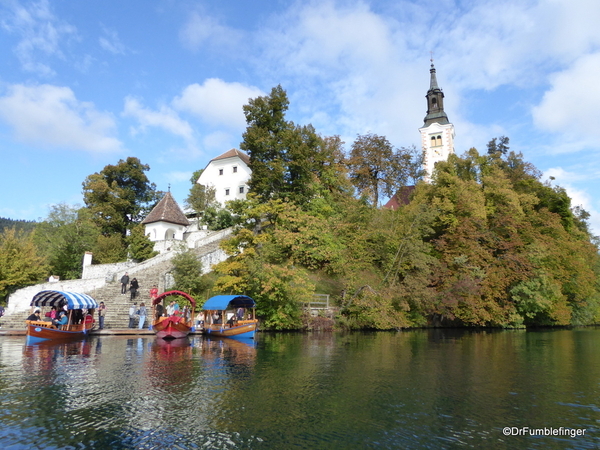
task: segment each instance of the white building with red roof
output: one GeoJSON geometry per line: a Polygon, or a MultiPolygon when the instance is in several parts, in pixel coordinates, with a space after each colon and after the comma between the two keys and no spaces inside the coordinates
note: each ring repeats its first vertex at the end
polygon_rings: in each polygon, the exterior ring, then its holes
{"type": "Polygon", "coordinates": [[[185,232],[190,223],[170,192],[167,192],[150,213],[142,222],[145,227],[145,233],[153,242],[169,240],[183,240],[185,232]]]}
{"type": "Polygon", "coordinates": [[[240,150],[232,149],[210,161],[197,181],[197,183],[215,189],[215,199],[223,206],[229,201],[239,199],[245,199],[248,191],[248,182],[251,175],[251,171],[249,166],[250,160],[249,156],[240,150]]]}

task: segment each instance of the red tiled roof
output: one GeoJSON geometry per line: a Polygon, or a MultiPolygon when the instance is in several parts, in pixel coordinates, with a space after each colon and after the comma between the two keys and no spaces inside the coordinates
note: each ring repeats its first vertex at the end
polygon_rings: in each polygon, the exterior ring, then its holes
{"type": "Polygon", "coordinates": [[[393,196],[390,199],[383,207],[387,209],[397,210],[400,206],[404,206],[410,204],[410,197],[414,190],[415,190],[415,186],[404,186],[393,196]]]}
{"type": "Polygon", "coordinates": [[[213,161],[230,158],[238,156],[246,165],[249,165],[250,161],[250,157],[248,155],[241,151],[236,149],[230,149],[230,150],[217,157],[212,159],[212,161],[213,161]]]}
{"type": "Polygon", "coordinates": [[[142,221],[142,224],[147,224],[161,221],[185,226],[189,225],[189,222],[179,206],[172,196],[170,192],[167,192],[163,198],[159,202],[152,210],[148,216],[142,221]]]}

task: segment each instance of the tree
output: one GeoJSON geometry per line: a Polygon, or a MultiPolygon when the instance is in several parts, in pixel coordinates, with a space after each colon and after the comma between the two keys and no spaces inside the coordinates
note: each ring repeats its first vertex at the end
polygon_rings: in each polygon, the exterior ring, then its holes
{"type": "Polygon", "coordinates": [[[205,289],[207,288],[208,284],[202,277],[202,263],[190,249],[185,249],[180,251],[172,259],[173,271],[172,271],[175,283],[175,289],[185,292],[195,297],[200,297],[205,289]]]}
{"type": "Polygon", "coordinates": [[[125,239],[118,233],[114,233],[109,235],[104,235],[102,234],[97,237],[93,252],[94,260],[101,264],[107,264],[125,261],[127,257],[127,249],[125,243],[125,239]]]}
{"type": "Polygon", "coordinates": [[[100,228],[92,221],[89,209],[76,206],[72,206],[62,203],[52,206],[46,219],[37,225],[34,236],[34,241],[42,253],[46,255],[52,275],[58,275],[62,279],[76,279],[81,277],[83,256],[86,251],[93,251],[100,233],[100,228]]]}
{"type": "Polygon", "coordinates": [[[0,235],[0,298],[4,299],[7,295],[18,288],[37,283],[44,279],[47,274],[47,266],[44,257],[40,255],[38,250],[33,241],[31,234],[26,234],[18,232],[14,228],[10,229],[5,229],[0,235]]]}
{"type": "Polygon", "coordinates": [[[509,142],[509,138],[504,136],[499,137],[495,137],[490,141],[488,142],[487,146],[488,154],[493,155],[495,154],[506,155],[510,147],[508,146],[509,142]]]}
{"type": "Polygon", "coordinates": [[[186,207],[193,209],[196,213],[201,214],[209,207],[215,204],[215,187],[208,187],[197,183],[197,181],[205,169],[201,169],[194,172],[191,179],[190,179],[192,186],[189,194],[185,201],[186,207]]]}
{"type": "Polygon", "coordinates": [[[360,195],[366,195],[376,207],[382,194],[389,196],[394,195],[401,187],[405,185],[408,178],[408,166],[411,162],[410,152],[405,149],[400,151],[395,151],[393,147],[385,137],[370,133],[365,135],[358,135],[351,148],[351,153],[348,162],[351,180],[360,195]]]}
{"type": "Polygon", "coordinates": [[[252,174],[249,184],[249,191],[262,201],[279,198],[295,202],[299,205],[308,205],[313,199],[321,197],[329,191],[342,189],[347,183],[343,179],[344,171],[340,169],[340,161],[343,157],[339,150],[339,138],[324,139],[318,135],[312,125],[298,126],[284,118],[289,105],[287,95],[280,85],[272,89],[270,95],[251,99],[244,109],[247,125],[240,148],[249,154],[252,174]]]}
{"type": "Polygon", "coordinates": [[[243,135],[243,140],[239,147],[250,155],[250,167],[252,174],[249,184],[249,190],[260,198],[266,199],[284,190],[286,166],[285,157],[285,134],[289,129],[289,125],[285,120],[285,113],[288,109],[289,103],[286,93],[280,85],[271,90],[271,95],[252,99],[243,108],[248,126],[243,135]]]}
{"type": "Polygon", "coordinates": [[[156,185],[148,180],[145,172],[151,170],[149,166],[141,163],[137,157],[128,157],[126,161],[120,160],[117,165],[107,165],[101,172],[89,175],[83,183],[83,193],[85,205],[90,209],[94,221],[100,228],[103,234],[108,235],[118,232],[124,239],[133,224],[140,223],[155,205],[163,192],[156,192],[156,185]]]}
{"type": "Polygon", "coordinates": [[[149,259],[157,255],[159,252],[153,250],[154,244],[145,233],[145,226],[138,224],[132,227],[130,235],[127,237],[128,249],[130,258],[139,262],[149,259]]]}

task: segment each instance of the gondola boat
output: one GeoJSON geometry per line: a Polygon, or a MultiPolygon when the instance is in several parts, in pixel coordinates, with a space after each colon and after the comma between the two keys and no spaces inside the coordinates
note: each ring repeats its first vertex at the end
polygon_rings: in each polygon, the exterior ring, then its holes
{"type": "Polygon", "coordinates": [[[80,293],[49,290],[38,292],[33,298],[29,306],[41,308],[42,312],[44,307],[50,307],[55,306],[58,310],[62,310],[66,307],[68,318],[67,324],[62,326],[55,326],[52,321],[38,320],[34,321],[26,320],[26,326],[27,344],[52,340],[60,341],[81,339],[87,336],[94,325],[93,312],[98,306],[97,302],[89,295],[80,293]],[[77,310],[86,310],[89,312],[81,317],[80,323],[74,323],[74,312],[77,310]]]}
{"type": "Polygon", "coordinates": [[[254,338],[258,325],[258,321],[255,314],[255,303],[252,298],[244,295],[219,295],[210,298],[203,306],[204,316],[204,324],[203,331],[205,335],[210,336],[232,338],[237,339],[254,338]]]}
{"type": "MultiPolygon", "coordinates": [[[[193,319],[195,312],[195,300],[188,294],[184,292],[176,290],[172,290],[164,293],[155,298],[152,303],[153,309],[153,315],[152,328],[155,332],[157,337],[163,339],[174,339],[185,338],[193,329],[193,319]],[[188,316],[177,314],[171,316],[157,312],[157,305],[162,304],[165,299],[171,296],[179,296],[183,297],[189,301],[191,305],[191,310],[188,316]]],[[[163,313],[166,309],[163,304],[163,313]]]]}

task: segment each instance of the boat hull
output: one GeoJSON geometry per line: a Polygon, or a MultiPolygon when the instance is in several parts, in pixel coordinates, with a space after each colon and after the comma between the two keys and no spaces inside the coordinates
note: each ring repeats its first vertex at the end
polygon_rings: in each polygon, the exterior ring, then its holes
{"type": "Polygon", "coordinates": [[[53,327],[50,322],[42,321],[26,321],[26,327],[27,343],[33,343],[47,341],[51,340],[56,341],[65,341],[81,339],[85,338],[91,328],[91,324],[88,328],[87,324],[75,325],[68,326],[67,329],[60,329],[53,327]]]}
{"type": "Polygon", "coordinates": [[[182,317],[171,316],[169,317],[161,317],[158,321],[154,321],[152,325],[157,337],[163,339],[178,339],[187,337],[192,330],[191,321],[185,322],[182,317]]]}
{"type": "Polygon", "coordinates": [[[257,322],[247,323],[236,326],[230,327],[231,328],[226,327],[224,328],[219,325],[210,325],[204,329],[204,334],[210,336],[231,338],[238,339],[253,339],[257,328],[257,322]]]}

